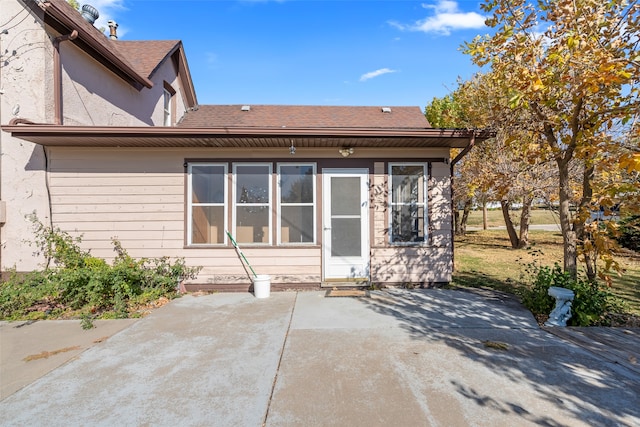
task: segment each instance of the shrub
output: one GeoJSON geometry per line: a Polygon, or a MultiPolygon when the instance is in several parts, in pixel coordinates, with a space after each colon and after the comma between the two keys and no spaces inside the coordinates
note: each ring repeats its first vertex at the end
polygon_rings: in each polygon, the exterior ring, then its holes
{"type": "Polygon", "coordinates": [[[111,312],[110,317],[127,317],[135,304],[143,304],[162,297],[172,298],[177,296],[177,286],[180,280],[195,277],[202,267],[188,267],[182,258],[172,261],[167,257],[148,259],[135,259],[126,252],[119,241],[112,240],[117,255],[112,266],[102,259],[91,256],[89,252],[80,249],[81,238],[74,238],[59,229],[46,226],[32,216],[36,237],[35,241],[40,252],[46,256],[47,264],[44,270],[21,275],[11,274],[8,280],[0,284],[0,318],[11,320],[30,317],[45,317],[58,315],[65,310],[81,310],[86,317],[88,312],[97,313],[111,312]]]}
{"type": "Polygon", "coordinates": [[[554,286],[571,289],[575,294],[571,309],[572,315],[568,323],[575,326],[586,326],[601,325],[606,323],[605,313],[614,312],[621,312],[624,308],[623,303],[609,291],[602,287],[596,282],[590,282],[582,278],[575,280],[567,273],[556,263],[553,267],[530,265],[528,270],[531,276],[529,286],[521,290],[522,303],[535,315],[548,315],[552,310],[555,304],[555,299],[547,294],[549,287],[554,286]]]}
{"type": "Polygon", "coordinates": [[[526,287],[520,291],[522,302],[534,315],[548,315],[554,307],[555,299],[548,294],[548,289],[552,286],[565,287],[570,279],[569,275],[563,272],[557,262],[553,267],[543,266],[539,266],[532,264],[528,266],[528,271],[533,276],[529,287],[526,287]]]}
{"type": "Polygon", "coordinates": [[[640,252],[640,215],[632,215],[621,220],[619,224],[619,229],[620,235],[618,238],[618,243],[625,248],[640,252]]]}

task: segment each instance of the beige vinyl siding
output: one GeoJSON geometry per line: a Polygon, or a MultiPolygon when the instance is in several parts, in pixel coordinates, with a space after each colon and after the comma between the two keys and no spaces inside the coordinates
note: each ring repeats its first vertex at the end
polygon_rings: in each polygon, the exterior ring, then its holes
{"type": "Polygon", "coordinates": [[[386,176],[385,162],[375,162],[374,166],[373,187],[371,193],[371,203],[373,214],[373,232],[372,247],[387,246],[389,237],[388,234],[388,222],[386,214],[387,213],[388,187],[386,176]]]}
{"type": "Polygon", "coordinates": [[[451,212],[451,198],[450,175],[450,169],[449,165],[442,163],[432,163],[431,178],[429,185],[429,202],[431,225],[431,230],[452,231],[451,212]]]}
{"type": "Polygon", "coordinates": [[[373,283],[424,283],[447,282],[451,280],[452,265],[450,248],[424,247],[393,247],[389,248],[376,248],[372,250],[371,269],[371,279],[373,283]]]}
{"type": "MultiPolygon", "coordinates": [[[[211,158],[211,153],[200,150],[166,150],[55,148],[50,152],[49,183],[54,224],[75,236],[82,236],[82,246],[94,255],[110,261],[116,256],[110,239],[117,238],[129,254],[137,258],[184,257],[188,265],[204,267],[193,283],[214,284],[251,283],[233,247],[223,248],[185,248],[185,187],[184,159],[190,157],[211,158]]],[[[305,248],[270,248],[242,248],[245,254],[258,274],[271,274],[273,283],[321,283],[321,252],[319,247],[305,248]]]]}
{"type": "MultiPolygon", "coordinates": [[[[217,248],[185,247],[186,176],[184,166],[185,159],[201,159],[213,162],[242,159],[285,161],[283,149],[223,150],[191,149],[78,148],[58,147],[49,149],[49,171],[47,175],[50,190],[54,225],[76,236],[83,235],[83,247],[96,256],[110,260],[115,256],[110,238],[117,238],[130,255],[137,257],[184,257],[188,265],[204,267],[197,279],[191,282],[201,284],[249,284],[250,280],[232,246],[217,248]]],[[[372,281],[378,283],[424,283],[449,281],[451,277],[451,214],[449,176],[449,166],[439,162],[432,162],[429,189],[430,240],[428,245],[419,247],[388,245],[387,193],[386,162],[394,151],[357,149],[358,154],[374,159],[371,198],[372,250],[371,267],[372,281]]],[[[243,251],[258,274],[270,274],[274,284],[320,283],[322,262],[320,241],[316,247],[242,247],[243,251]]],[[[445,149],[430,150],[407,150],[402,154],[408,158],[446,157],[445,149]]],[[[306,153],[299,149],[300,158],[332,158],[338,156],[333,149],[322,150],[314,149],[306,153]]]]}
{"type": "Polygon", "coordinates": [[[383,165],[376,161],[374,169],[372,199],[373,203],[374,244],[371,253],[371,282],[376,283],[426,283],[447,282],[451,281],[452,267],[451,231],[450,172],[449,165],[438,162],[431,162],[431,176],[428,184],[429,200],[429,244],[421,246],[397,246],[389,244],[388,227],[388,207],[386,203],[388,199],[388,185],[383,165]]]}

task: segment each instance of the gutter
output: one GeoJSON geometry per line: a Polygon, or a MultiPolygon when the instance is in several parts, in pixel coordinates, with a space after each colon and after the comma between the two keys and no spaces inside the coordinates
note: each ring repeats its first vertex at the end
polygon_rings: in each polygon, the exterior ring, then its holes
{"type": "Polygon", "coordinates": [[[468,154],[471,149],[475,146],[476,138],[476,131],[472,131],[468,145],[451,161],[450,168],[451,203],[451,236],[452,258],[452,274],[455,269],[455,213],[454,190],[454,168],[457,163],[462,160],[462,158],[468,154]]]}
{"type": "MultiPolygon", "coordinates": [[[[488,133],[480,133],[463,129],[440,129],[432,128],[410,129],[399,129],[381,128],[377,129],[367,128],[328,128],[276,127],[216,127],[198,128],[143,126],[131,127],[103,126],[65,126],[35,123],[22,119],[14,119],[7,125],[3,125],[2,129],[18,136],[114,136],[129,137],[136,136],[141,137],[145,136],[170,137],[191,136],[195,137],[250,136],[354,136],[403,137],[453,138],[464,139],[486,139],[492,136],[488,133]]],[[[470,148],[466,147],[462,154],[466,154],[470,148]]],[[[458,161],[457,157],[454,162],[458,161]]]]}
{"type": "Polygon", "coordinates": [[[67,29],[77,28],[78,34],[78,40],[81,41],[94,52],[96,57],[100,57],[129,78],[136,85],[138,90],[142,87],[150,88],[153,87],[153,82],[146,77],[142,75],[130,64],[121,58],[108,47],[101,42],[107,43],[106,38],[102,40],[97,37],[105,37],[99,31],[92,26],[90,30],[80,26],[67,15],[68,11],[59,8],[58,4],[51,2],[38,2],[38,6],[50,17],[67,29]],[[98,34],[91,34],[94,32],[98,34]]]}

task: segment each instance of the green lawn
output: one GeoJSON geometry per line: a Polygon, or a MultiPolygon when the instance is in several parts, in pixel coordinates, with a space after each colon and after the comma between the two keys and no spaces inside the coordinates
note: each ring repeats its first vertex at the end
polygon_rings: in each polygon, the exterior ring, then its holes
{"type": "MultiPolygon", "coordinates": [[[[531,215],[530,224],[558,224],[558,214],[550,210],[542,209],[535,209],[531,211],[531,215]]],[[[487,222],[489,227],[503,226],[505,225],[503,215],[500,209],[487,210],[487,222]]],[[[481,227],[483,222],[482,210],[480,208],[479,210],[471,211],[467,222],[468,227],[481,227]]],[[[511,212],[512,221],[513,220],[517,222],[519,220],[521,213],[518,209],[511,212]]],[[[462,211],[460,211],[460,215],[462,215],[462,211]]]]}
{"type": "MultiPolygon", "coordinates": [[[[519,250],[511,249],[506,231],[502,230],[481,230],[468,232],[465,237],[456,237],[454,285],[477,287],[489,287],[507,292],[514,293],[519,286],[523,286],[523,278],[526,274],[526,265],[535,261],[540,265],[552,266],[556,262],[562,265],[563,256],[562,251],[562,238],[560,233],[554,232],[531,230],[530,234],[531,248],[519,250]]],[[[631,311],[636,314],[640,314],[640,258],[618,257],[618,261],[626,271],[622,277],[614,277],[612,291],[628,303],[631,311]]]]}

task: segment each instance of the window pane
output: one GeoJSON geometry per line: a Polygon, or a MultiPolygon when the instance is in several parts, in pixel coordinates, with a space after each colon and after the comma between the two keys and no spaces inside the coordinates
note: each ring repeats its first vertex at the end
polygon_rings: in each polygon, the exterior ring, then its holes
{"type": "Polygon", "coordinates": [[[393,227],[392,234],[394,242],[420,242],[424,241],[424,206],[412,205],[397,205],[393,207],[393,227]]]}
{"type": "Polygon", "coordinates": [[[332,226],[331,241],[331,256],[361,256],[361,227],[360,218],[333,218],[331,221],[332,226]]]}
{"type": "Polygon", "coordinates": [[[236,167],[236,203],[269,203],[269,178],[270,180],[269,166],[263,165],[241,165],[236,167]]]}
{"type": "Polygon", "coordinates": [[[392,203],[423,203],[424,175],[424,168],[420,165],[409,165],[405,166],[392,166],[392,203]]]}
{"type": "Polygon", "coordinates": [[[247,207],[237,206],[236,242],[241,243],[269,243],[269,216],[270,212],[268,207],[247,207]]]}
{"type": "Polygon", "coordinates": [[[281,243],[312,243],[314,233],[313,210],[313,206],[281,206],[281,243]]]}
{"type": "Polygon", "coordinates": [[[360,215],[361,211],[360,200],[360,177],[331,177],[331,215],[360,215]]]}
{"type": "Polygon", "coordinates": [[[313,167],[310,165],[296,166],[280,166],[281,203],[313,203],[314,198],[313,189],[313,167]]]}
{"type": "Polygon", "coordinates": [[[224,173],[224,166],[220,165],[204,165],[200,166],[192,166],[192,203],[224,203],[224,181],[226,177],[224,173]]]}
{"type": "Polygon", "coordinates": [[[195,244],[216,244],[224,242],[224,206],[193,206],[192,211],[192,223],[191,242],[195,244]]]}

